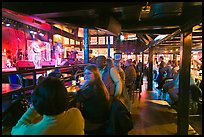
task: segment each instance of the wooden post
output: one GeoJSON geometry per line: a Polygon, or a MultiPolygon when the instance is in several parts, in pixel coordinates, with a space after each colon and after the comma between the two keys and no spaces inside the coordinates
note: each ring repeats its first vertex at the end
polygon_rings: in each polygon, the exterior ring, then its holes
{"type": "Polygon", "coordinates": [[[190,74],[191,56],[192,38],[192,30],[188,30],[190,31],[183,32],[181,35],[181,40],[180,55],[179,78],[179,94],[178,105],[178,109],[177,132],[178,135],[188,135],[188,130],[189,126],[188,122],[189,110],[189,99],[190,81],[190,74]]]}

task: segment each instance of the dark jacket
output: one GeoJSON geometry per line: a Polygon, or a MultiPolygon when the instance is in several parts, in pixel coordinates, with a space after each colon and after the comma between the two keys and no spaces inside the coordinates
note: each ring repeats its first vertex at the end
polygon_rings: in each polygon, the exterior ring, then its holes
{"type": "Polygon", "coordinates": [[[120,99],[114,98],[112,105],[110,109],[109,116],[109,118],[106,129],[106,134],[111,135],[128,135],[128,131],[129,131],[133,128],[133,124],[131,115],[129,111],[127,109],[124,104],[120,99]]]}
{"type": "Polygon", "coordinates": [[[125,84],[128,88],[128,86],[133,84],[133,83],[136,78],[136,71],[133,65],[129,65],[131,66],[127,66],[125,69],[125,84]]]}
{"type": "Polygon", "coordinates": [[[78,91],[76,96],[77,102],[81,102],[82,104],[81,112],[82,112],[83,117],[93,123],[102,123],[107,120],[108,113],[107,115],[109,102],[107,99],[103,90],[98,88],[98,86],[96,85],[91,85],[86,88],[78,91]]]}

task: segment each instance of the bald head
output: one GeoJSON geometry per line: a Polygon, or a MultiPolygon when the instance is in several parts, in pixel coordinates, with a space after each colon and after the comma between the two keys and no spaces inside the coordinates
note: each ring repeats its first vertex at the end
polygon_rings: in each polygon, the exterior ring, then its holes
{"type": "Polygon", "coordinates": [[[98,56],[96,58],[96,66],[100,69],[104,68],[106,65],[106,57],[102,55],[98,56]]]}

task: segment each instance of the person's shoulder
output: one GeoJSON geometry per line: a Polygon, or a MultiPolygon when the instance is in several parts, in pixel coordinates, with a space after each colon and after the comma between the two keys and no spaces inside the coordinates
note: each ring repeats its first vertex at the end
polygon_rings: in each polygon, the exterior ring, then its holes
{"type": "Polygon", "coordinates": [[[73,108],[69,108],[67,111],[68,114],[74,114],[72,115],[81,114],[81,112],[78,108],[74,107],[73,108]]]}

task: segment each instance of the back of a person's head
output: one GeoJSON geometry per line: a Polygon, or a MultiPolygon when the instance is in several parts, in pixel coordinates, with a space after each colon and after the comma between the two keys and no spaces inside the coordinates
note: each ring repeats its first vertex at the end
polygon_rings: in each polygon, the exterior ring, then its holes
{"type": "Polygon", "coordinates": [[[127,59],[125,62],[126,67],[127,66],[130,66],[132,62],[132,59],[127,59]]]}
{"type": "Polygon", "coordinates": [[[161,58],[159,59],[164,60],[164,57],[162,56],[159,57],[161,58]]]}
{"type": "Polygon", "coordinates": [[[114,64],[113,59],[109,58],[107,58],[106,61],[107,66],[110,67],[114,67],[114,64]]]}
{"type": "Polygon", "coordinates": [[[67,109],[68,105],[68,94],[66,89],[62,82],[57,78],[53,77],[48,77],[45,79],[40,83],[37,86],[31,96],[31,101],[34,107],[39,114],[44,115],[56,115],[61,113],[67,109]]]}
{"type": "Polygon", "coordinates": [[[37,85],[39,85],[45,78],[46,77],[40,76],[37,81],[37,85]]]}
{"type": "Polygon", "coordinates": [[[61,77],[61,73],[59,72],[54,71],[48,74],[48,77],[52,77],[59,78],[61,77]]]}
{"type": "Polygon", "coordinates": [[[100,55],[96,57],[95,63],[97,67],[101,69],[106,66],[106,57],[104,55],[100,55]]]}
{"type": "Polygon", "coordinates": [[[104,55],[100,55],[96,57],[96,61],[97,59],[106,60],[106,57],[104,55]]]}

